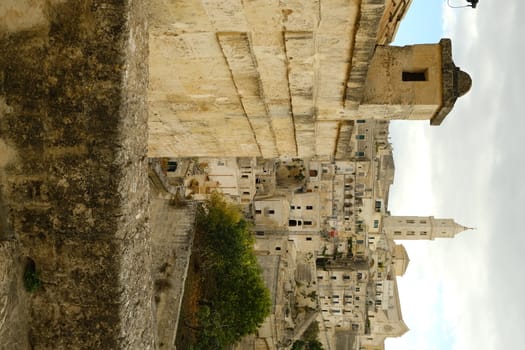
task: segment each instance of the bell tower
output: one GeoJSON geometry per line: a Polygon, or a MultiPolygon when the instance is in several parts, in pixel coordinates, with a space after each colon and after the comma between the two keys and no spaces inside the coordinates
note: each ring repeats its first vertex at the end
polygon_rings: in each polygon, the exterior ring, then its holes
{"type": "Polygon", "coordinates": [[[437,219],[432,216],[425,217],[411,216],[386,216],[383,220],[383,230],[388,237],[395,240],[432,240],[437,237],[440,238],[454,238],[457,234],[466,230],[471,229],[457,223],[452,219],[437,219]]]}
{"type": "Polygon", "coordinates": [[[441,39],[439,43],[433,44],[420,44],[400,47],[396,46],[377,46],[370,64],[362,100],[357,111],[356,116],[361,119],[390,119],[429,120],[431,125],[440,125],[450,111],[458,98],[468,92],[472,83],[470,76],[454,64],[452,58],[451,39],[441,39]]]}

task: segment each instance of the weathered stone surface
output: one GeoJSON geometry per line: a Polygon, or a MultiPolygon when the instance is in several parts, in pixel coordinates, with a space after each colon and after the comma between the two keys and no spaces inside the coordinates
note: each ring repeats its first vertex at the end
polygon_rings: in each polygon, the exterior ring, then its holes
{"type": "MultiPolygon", "coordinates": [[[[140,1],[63,0],[59,1],[7,1],[0,4],[0,18],[11,18],[0,30],[0,148],[8,150],[1,160],[1,198],[6,218],[2,223],[2,238],[12,236],[18,247],[2,257],[13,262],[13,271],[21,271],[25,256],[33,259],[43,287],[31,294],[19,289],[20,298],[11,302],[0,331],[0,344],[11,344],[14,334],[4,330],[16,327],[31,349],[154,349],[155,335],[152,307],[153,289],[149,267],[151,263],[147,206],[148,192],[146,155],[147,135],[146,83],[147,79],[147,33],[144,3],[140,1]],[[16,320],[12,312],[20,312],[20,319],[16,320]]],[[[1,274],[8,281],[1,286],[17,285],[20,273],[1,274]]],[[[27,344],[22,344],[12,349],[25,349],[27,344]]]]}
{"type": "Polygon", "coordinates": [[[181,207],[176,207],[170,204],[169,200],[152,197],[151,208],[152,215],[151,220],[153,261],[152,270],[155,287],[155,299],[159,349],[173,349],[175,341],[184,291],[184,287],[187,275],[194,234],[194,221],[196,209],[195,203],[189,203],[181,207]]]}
{"type": "MultiPolygon", "coordinates": [[[[345,117],[346,84],[350,70],[350,62],[360,65],[353,58],[353,44],[358,21],[377,24],[383,13],[378,11],[372,13],[359,0],[263,1],[179,1],[175,3],[153,0],[150,9],[151,82],[149,87],[150,125],[149,154],[154,157],[163,156],[310,156],[317,155],[330,156],[334,155],[339,121],[345,117]],[[235,142],[230,136],[235,130],[235,142]]],[[[372,52],[368,50],[366,55],[357,57],[366,65],[372,52]]],[[[375,44],[377,30],[364,39],[375,44]]],[[[366,72],[359,80],[364,83],[366,72]]]]}
{"type": "Polygon", "coordinates": [[[22,292],[23,288],[22,278],[23,272],[23,265],[21,261],[18,243],[14,240],[2,240],[0,243],[0,349],[26,349],[29,347],[27,330],[29,315],[26,306],[28,302],[27,294],[22,292]]]}

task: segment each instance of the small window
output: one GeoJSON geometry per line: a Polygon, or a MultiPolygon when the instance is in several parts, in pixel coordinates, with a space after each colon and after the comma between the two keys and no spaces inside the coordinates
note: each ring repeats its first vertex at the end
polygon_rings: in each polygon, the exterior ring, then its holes
{"type": "Polygon", "coordinates": [[[281,249],[281,247],[275,247],[276,252],[277,251],[280,251],[281,249]]]}
{"type": "Polygon", "coordinates": [[[250,176],[246,175],[243,175],[240,177],[244,178],[248,178],[250,176]]]}
{"type": "Polygon", "coordinates": [[[257,231],[256,234],[258,236],[264,236],[264,232],[262,231],[257,231]]]}
{"type": "Polygon", "coordinates": [[[306,209],[309,210],[313,210],[313,206],[306,206],[306,209]]]}
{"type": "Polygon", "coordinates": [[[297,220],[289,220],[289,226],[293,226],[291,227],[297,226],[297,220]]]}
{"type": "Polygon", "coordinates": [[[373,225],[374,228],[378,228],[379,226],[379,220],[374,220],[373,225]]]}
{"type": "Polygon", "coordinates": [[[357,120],[356,122],[360,124],[363,123],[367,122],[364,120],[357,120]]]}
{"type": "Polygon", "coordinates": [[[244,190],[243,195],[250,195],[250,192],[245,191],[244,190]]]}
{"type": "Polygon", "coordinates": [[[306,241],[312,241],[312,237],[306,237],[306,241]]]}
{"type": "Polygon", "coordinates": [[[416,71],[412,72],[404,71],[402,73],[402,80],[405,81],[427,81],[427,77],[426,70],[422,70],[424,71],[416,71]]]}
{"type": "Polygon", "coordinates": [[[170,172],[175,172],[177,169],[177,162],[175,161],[168,161],[167,167],[167,171],[170,172]]]}
{"type": "Polygon", "coordinates": [[[365,152],[359,151],[360,152],[356,152],[355,155],[357,157],[363,157],[365,156],[365,152]]]}
{"type": "Polygon", "coordinates": [[[360,135],[356,135],[356,139],[359,140],[365,140],[365,135],[359,134],[360,135]]]}
{"type": "Polygon", "coordinates": [[[304,225],[312,225],[312,221],[304,221],[304,225]]]}
{"type": "Polygon", "coordinates": [[[259,209],[254,212],[257,214],[262,214],[262,210],[259,209]]]}
{"type": "Polygon", "coordinates": [[[291,205],[293,206],[290,206],[290,209],[293,210],[295,209],[295,206],[291,205]]]}
{"type": "Polygon", "coordinates": [[[309,170],[309,175],[310,177],[314,177],[318,176],[318,171],[316,170],[311,169],[313,170],[309,170]]]}
{"type": "Polygon", "coordinates": [[[332,281],[333,280],[337,280],[337,276],[331,276],[332,281]]]}
{"type": "Polygon", "coordinates": [[[275,214],[275,211],[271,209],[272,210],[268,210],[268,213],[271,214],[275,214]]]}

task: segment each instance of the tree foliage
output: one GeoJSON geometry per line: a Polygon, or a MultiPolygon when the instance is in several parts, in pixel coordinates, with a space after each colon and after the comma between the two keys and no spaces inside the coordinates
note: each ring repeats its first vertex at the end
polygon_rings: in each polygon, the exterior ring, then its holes
{"type": "Polygon", "coordinates": [[[214,193],[209,200],[202,206],[197,215],[196,228],[203,237],[204,245],[201,255],[205,289],[198,314],[200,332],[198,336],[197,349],[219,349],[236,342],[243,336],[255,332],[269,314],[271,307],[271,301],[268,289],[265,287],[253,248],[254,240],[249,224],[243,217],[239,208],[225,201],[223,197],[214,193]]]}
{"type": "Polygon", "coordinates": [[[292,350],[323,350],[322,344],[318,341],[319,331],[319,325],[317,321],[313,321],[305,331],[302,336],[300,340],[295,341],[292,347],[292,350]]]}

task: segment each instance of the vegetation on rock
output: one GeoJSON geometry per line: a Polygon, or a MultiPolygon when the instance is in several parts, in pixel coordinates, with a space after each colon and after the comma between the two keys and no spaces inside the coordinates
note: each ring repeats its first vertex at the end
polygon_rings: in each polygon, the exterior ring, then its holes
{"type": "Polygon", "coordinates": [[[302,336],[300,340],[295,341],[292,347],[292,350],[322,350],[324,349],[322,345],[318,340],[319,330],[319,326],[317,321],[313,321],[310,325],[305,331],[302,336]]]}
{"type": "Polygon", "coordinates": [[[31,258],[27,260],[25,268],[23,278],[25,290],[31,293],[41,288],[42,284],[37,271],[36,272],[36,267],[35,263],[31,258]]]}

